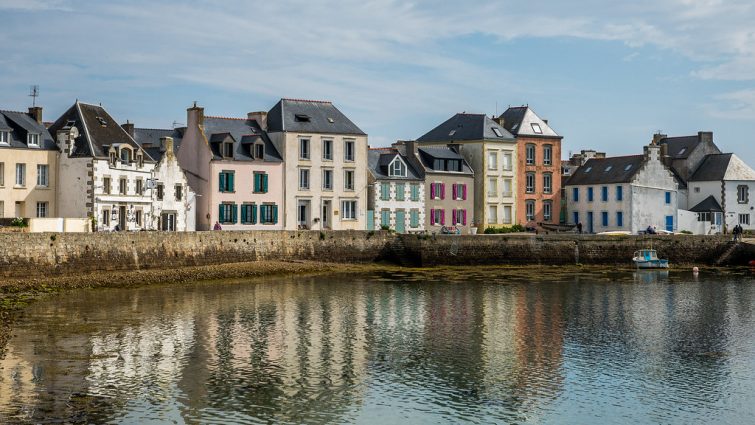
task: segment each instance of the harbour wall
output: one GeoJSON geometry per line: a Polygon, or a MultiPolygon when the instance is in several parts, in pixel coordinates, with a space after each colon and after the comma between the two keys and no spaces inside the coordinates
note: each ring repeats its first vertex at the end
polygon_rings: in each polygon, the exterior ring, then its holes
{"type": "Polygon", "coordinates": [[[407,266],[471,265],[509,264],[514,265],[569,265],[578,264],[629,265],[634,251],[651,246],[657,250],[660,257],[669,259],[672,265],[693,264],[746,264],[754,248],[748,244],[733,245],[727,236],[641,236],[617,237],[566,235],[470,235],[454,236],[432,235],[399,235],[387,232],[347,231],[320,232],[316,231],[212,231],[204,232],[36,233],[0,233],[0,277],[28,277],[79,274],[98,271],[122,271],[160,269],[268,260],[288,261],[307,260],[342,263],[390,262],[407,266]]]}

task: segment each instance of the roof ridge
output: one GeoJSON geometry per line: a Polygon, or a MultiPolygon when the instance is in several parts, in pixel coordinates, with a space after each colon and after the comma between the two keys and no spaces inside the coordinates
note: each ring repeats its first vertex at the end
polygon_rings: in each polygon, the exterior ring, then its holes
{"type": "Polygon", "coordinates": [[[174,131],[176,128],[171,129],[167,128],[156,128],[138,127],[133,128],[136,130],[150,130],[169,131],[174,131]]]}
{"type": "Polygon", "coordinates": [[[223,119],[232,120],[239,120],[246,121],[249,119],[247,118],[235,117],[215,116],[210,115],[206,115],[205,118],[223,119]]]}
{"type": "Polygon", "coordinates": [[[291,101],[302,102],[319,103],[328,104],[332,104],[332,102],[331,101],[323,100],[315,100],[296,98],[283,98],[280,100],[291,101]]]}
{"type": "Polygon", "coordinates": [[[20,111],[10,110],[6,110],[0,109],[0,112],[7,112],[14,113],[27,114],[28,116],[28,112],[20,111]]]}

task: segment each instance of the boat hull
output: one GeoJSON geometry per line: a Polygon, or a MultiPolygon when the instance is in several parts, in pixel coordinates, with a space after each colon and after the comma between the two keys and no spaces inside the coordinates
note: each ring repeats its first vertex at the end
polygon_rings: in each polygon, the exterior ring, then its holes
{"type": "Polygon", "coordinates": [[[664,269],[669,268],[668,260],[657,259],[659,260],[634,260],[637,268],[642,269],[664,269]]]}

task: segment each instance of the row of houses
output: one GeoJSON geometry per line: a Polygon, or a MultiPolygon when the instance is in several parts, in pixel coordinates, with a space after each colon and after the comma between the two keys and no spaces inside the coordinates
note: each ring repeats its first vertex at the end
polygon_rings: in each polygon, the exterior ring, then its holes
{"type": "Polygon", "coordinates": [[[186,111],[186,126],[166,129],[141,128],[130,122],[120,124],[100,105],[77,101],[53,123],[42,121],[42,107],[31,107],[28,112],[0,111],[0,217],[62,217],[89,218],[94,230],[156,230],[175,231],[221,229],[227,230],[364,229],[390,228],[402,232],[440,231],[445,226],[464,233],[487,227],[557,223],[561,207],[559,170],[561,137],[528,107],[513,107],[498,117],[458,113],[414,141],[400,141],[387,148],[369,149],[367,135],[330,102],[283,98],[268,111],[251,112],[242,118],[209,116],[196,103],[186,111]]]}

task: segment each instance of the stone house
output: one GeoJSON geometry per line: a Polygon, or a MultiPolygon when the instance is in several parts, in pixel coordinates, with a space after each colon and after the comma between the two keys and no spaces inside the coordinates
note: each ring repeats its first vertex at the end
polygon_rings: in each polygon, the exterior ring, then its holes
{"type": "Polygon", "coordinates": [[[425,191],[424,182],[421,171],[416,169],[404,153],[403,145],[389,148],[369,149],[368,154],[368,205],[367,230],[373,230],[386,226],[400,233],[421,232],[425,230],[425,191]]]}
{"type": "Polygon", "coordinates": [[[58,214],[56,200],[57,175],[56,171],[59,151],[53,137],[42,122],[42,107],[32,107],[28,112],[0,111],[0,218],[10,218],[14,217],[33,218],[53,217],[58,214]]]}
{"type": "Polygon", "coordinates": [[[517,211],[516,189],[520,183],[517,179],[517,143],[515,137],[497,122],[483,114],[458,113],[417,139],[421,146],[446,148],[447,144],[456,144],[459,152],[474,171],[474,197],[475,202],[474,209],[474,223],[481,232],[485,227],[509,226],[516,223],[517,211]]]}
{"type": "Polygon", "coordinates": [[[692,136],[671,137],[658,133],[653,136],[655,141],[661,146],[661,154],[664,162],[674,173],[679,186],[679,209],[688,210],[694,206],[688,200],[689,194],[687,182],[692,176],[708,155],[722,153],[713,140],[713,132],[700,132],[692,136]]]}
{"type": "Polygon", "coordinates": [[[187,177],[189,184],[198,197],[196,204],[196,230],[212,230],[216,222],[220,224],[223,230],[282,230],[283,226],[284,184],[283,158],[264,130],[264,114],[251,113],[245,118],[233,118],[205,116],[204,109],[195,105],[187,110],[187,124],[176,156],[187,177]]]}
{"type": "Polygon", "coordinates": [[[196,231],[196,195],[189,185],[187,177],[178,162],[176,156],[185,128],[179,129],[152,129],[134,128],[134,124],[126,122],[123,127],[134,139],[156,162],[151,182],[147,188],[152,198],[153,207],[152,212],[156,229],[163,231],[196,231]]]}
{"type": "Polygon", "coordinates": [[[285,230],[308,229],[364,230],[367,223],[367,165],[368,136],[330,102],[292,99],[281,99],[266,115],[266,130],[283,159],[285,166],[284,173],[285,213],[282,218],[285,230]]]}
{"type": "Polygon", "coordinates": [[[419,147],[420,143],[413,141],[404,141],[393,145],[404,153],[409,163],[424,176],[424,186],[425,230],[432,233],[440,232],[443,227],[455,227],[465,234],[471,233],[471,228],[477,226],[473,219],[475,215],[475,193],[473,189],[475,182],[474,173],[469,164],[460,153],[458,145],[419,147]]]}
{"type": "Polygon", "coordinates": [[[671,231],[677,230],[677,183],[673,173],[661,160],[661,149],[659,145],[652,143],[645,147],[644,155],[638,155],[590,159],[572,175],[566,183],[567,206],[571,221],[582,224],[584,233],[596,233],[608,231],[626,231],[635,234],[650,226],[671,231]]]}
{"type": "Polygon", "coordinates": [[[62,217],[92,218],[98,231],[109,231],[118,228],[122,230],[154,229],[152,196],[147,189],[147,183],[152,177],[156,163],[110,115],[102,106],[77,101],[49,127],[49,132],[55,135],[58,148],[61,152],[58,169],[57,199],[65,201],[58,203],[58,215],[62,217]]]}
{"type": "Polygon", "coordinates": [[[541,223],[555,224],[559,222],[561,205],[561,147],[562,137],[551,128],[547,120],[541,119],[529,106],[510,107],[496,120],[517,139],[516,179],[519,183],[516,189],[516,222],[531,228],[541,223]]]}

